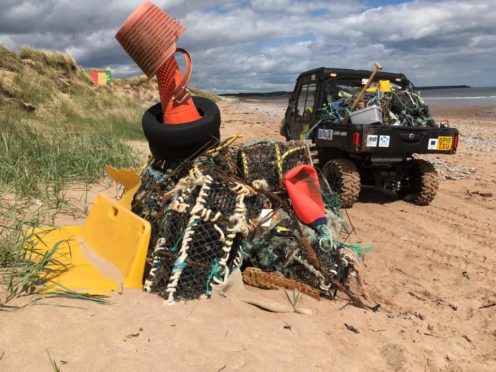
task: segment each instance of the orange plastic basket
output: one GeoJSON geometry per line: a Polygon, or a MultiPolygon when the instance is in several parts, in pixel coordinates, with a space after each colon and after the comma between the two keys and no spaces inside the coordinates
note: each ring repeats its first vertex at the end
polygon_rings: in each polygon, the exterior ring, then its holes
{"type": "Polygon", "coordinates": [[[200,116],[186,88],[190,78],[192,66],[191,58],[187,52],[182,49],[177,49],[185,55],[186,71],[184,78],[173,56],[176,51],[176,41],[185,29],[180,23],[149,1],[145,1],[127,19],[116,34],[116,38],[130,56],[149,78],[157,75],[158,84],[163,114],[163,123],[172,124],[180,124],[198,120],[200,116]]]}
{"type": "Polygon", "coordinates": [[[149,78],[153,77],[164,63],[176,52],[176,41],[185,29],[177,20],[171,17],[149,1],[144,1],[127,19],[115,36],[118,41],[130,56],[149,78]]]}

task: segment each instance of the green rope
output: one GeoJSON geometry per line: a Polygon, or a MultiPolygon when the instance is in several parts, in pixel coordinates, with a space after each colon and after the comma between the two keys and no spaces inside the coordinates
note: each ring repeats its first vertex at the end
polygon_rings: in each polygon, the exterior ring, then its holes
{"type": "Polygon", "coordinates": [[[332,232],[327,225],[323,224],[317,227],[317,232],[319,237],[318,240],[318,244],[320,249],[324,252],[328,253],[334,248],[334,244],[332,234],[332,232]]]}
{"type": "Polygon", "coordinates": [[[357,258],[361,256],[366,253],[370,252],[372,250],[372,246],[365,246],[358,243],[346,243],[341,241],[337,241],[340,247],[345,247],[353,251],[357,257],[357,258]]]}
{"type": "Polygon", "coordinates": [[[170,249],[171,252],[173,253],[177,253],[178,247],[182,241],[184,237],[186,230],[187,230],[191,227],[195,226],[199,221],[200,220],[194,220],[186,226],[186,227],[182,232],[175,244],[170,249]]]}
{"type": "Polygon", "coordinates": [[[205,294],[208,295],[209,295],[211,291],[210,286],[211,281],[213,277],[217,275],[220,269],[220,266],[218,262],[218,259],[216,258],[213,263],[211,271],[208,278],[206,282],[205,294]]]}
{"type": "Polygon", "coordinates": [[[341,203],[339,196],[339,194],[335,192],[330,193],[324,192],[322,192],[322,197],[325,205],[330,208],[332,209],[333,213],[342,218],[341,203]]]}

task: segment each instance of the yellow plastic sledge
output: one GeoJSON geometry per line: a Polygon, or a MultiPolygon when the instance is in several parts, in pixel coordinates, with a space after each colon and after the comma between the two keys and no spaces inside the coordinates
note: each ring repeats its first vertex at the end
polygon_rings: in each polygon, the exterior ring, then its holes
{"type": "MultiPolygon", "coordinates": [[[[105,168],[106,173],[117,183],[121,184],[125,188],[125,193],[119,201],[119,205],[120,204],[130,210],[132,201],[136,192],[141,185],[141,181],[140,174],[138,174],[134,168],[122,168],[116,169],[111,166],[107,165],[105,168]]],[[[142,169],[142,172],[147,165],[145,164],[142,169]]]]}
{"type": "Polygon", "coordinates": [[[61,241],[55,253],[53,258],[58,261],[57,267],[51,268],[62,272],[46,287],[45,292],[60,290],[61,286],[84,293],[95,294],[107,294],[111,291],[121,291],[122,287],[131,288],[142,288],[142,281],[151,230],[150,224],[130,211],[127,207],[122,205],[103,194],[99,194],[83,226],[72,226],[56,228],[41,228],[34,231],[40,241],[35,244],[38,251],[48,251],[56,244],[61,241]]]}

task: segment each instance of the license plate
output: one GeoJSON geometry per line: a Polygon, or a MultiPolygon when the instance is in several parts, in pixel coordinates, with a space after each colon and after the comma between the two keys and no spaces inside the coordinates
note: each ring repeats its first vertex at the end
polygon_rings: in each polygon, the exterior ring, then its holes
{"type": "Polygon", "coordinates": [[[449,136],[438,136],[437,146],[437,150],[443,151],[447,151],[451,150],[453,141],[453,137],[449,136]]]}

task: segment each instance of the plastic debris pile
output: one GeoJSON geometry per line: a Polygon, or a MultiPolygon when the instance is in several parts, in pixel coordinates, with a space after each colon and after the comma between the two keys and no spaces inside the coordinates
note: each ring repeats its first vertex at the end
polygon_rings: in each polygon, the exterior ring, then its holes
{"type": "Polygon", "coordinates": [[[393,87],[389,80],[381,80],[366,91],[362,99],[360,99],[356,108],[352,109],[353,102],[359,97],[360,87],[338,86],[331,82],[326,86],[327,96],[326,101],[322,107],[317,109],[317,114],[322,118],[334,123],[345,123],[350,121],[356,124],[360,124],[381,123],[382,125],[405,126],[426,126],[433,127],[437,126],[435,120],[430,113],[429,109],[420,96],[412,90],[408,88],[393,87]]]}
{"type": "Polygon", "coordinates": [[[178,163],[154,160],[147,168],[142,177],[142,184],[133,201],[133,211],[150,222],[153,228],[148,257],[151,268],[145,282],[145,290],[158,294],[170,302],[197,298],[210,295],[212,284],[223,283],[234,269],[251,267],[281,275],[251,274],[251,282],[266,288],[274,287],[295,288],[333,298],[337,289],[343,290],[349,273],[357,269],[357,259],[365,248],[339,241],[339,233],[345,225],[341,217],[337,197],[328,190],[323,193],[326,207],[327,221],[325,228],[313,229],[300,223],[290,205],[283,180],[287,171],[303,164],[313,164],[307,144],[300,142],[279,143],[268,140],[244,146],[220,146],[193,159],[178,163]]]}

